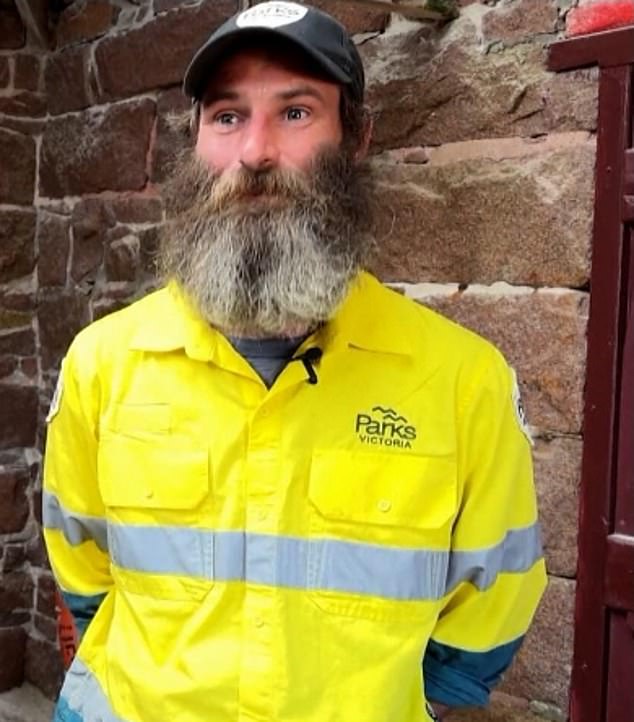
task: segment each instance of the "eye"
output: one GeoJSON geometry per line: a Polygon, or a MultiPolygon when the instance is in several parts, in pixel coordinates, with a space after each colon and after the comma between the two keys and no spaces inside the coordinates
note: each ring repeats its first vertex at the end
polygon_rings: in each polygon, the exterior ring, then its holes
{"type": "Polygon", "coordinates": [[[226,126],[230,126],[236,124],[238,120],[238,117],[236,113],[228,111],[223,111],[214,116],[214,122],[220,125],[226,126]]]}
{"type": "Polygon", "coordinates": [[[286,119],[293,121],[302,120],[308,117],[309,111],[304,108],[296,107],[291,107],[285,110],[286,119]]]}

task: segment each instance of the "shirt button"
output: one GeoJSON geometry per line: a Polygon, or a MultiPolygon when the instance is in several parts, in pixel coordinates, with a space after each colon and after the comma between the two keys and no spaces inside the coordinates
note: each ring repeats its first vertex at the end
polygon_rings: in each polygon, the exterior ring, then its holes
{"type": "Polygon", "coordinates": [[[259,628],[263,627],[264,623],[264,621],[261,617],[257,617],[254,619],[254,623],[257,628],[259,628]]]}
{"type": "Polygon", "coordinates": [[[259,509],[257,513],[257,519],[260,521],[264,521],[267,517],[267,511],[263,509],[259,509]]]}
{"type": "Polygon", "coordinates": [[[390,510],[392,505],[390,501],[386,499],[382,499],[378,502],[377,506],[379,510],[379,511],[384,512],[384,513],[389,511],[390,510]]]}
{"type": "Polygon", "coordinates": [[[145,493],[145,498],[148,499],[152,499],[154,495],[154,494],[153,490],[146,490],[145,493]]]}

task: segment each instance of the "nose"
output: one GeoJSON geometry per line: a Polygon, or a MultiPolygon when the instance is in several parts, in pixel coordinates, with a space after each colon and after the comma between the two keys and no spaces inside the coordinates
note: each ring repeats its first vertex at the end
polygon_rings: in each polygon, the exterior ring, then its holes
{"type": "Polygon", "coordinates": [[[240,165],[252,171],[263,171],[276,167],[279,157],[279,151],[274,132],[265,118],[252,116],[249,121],[244,137],[240,155],[240,165]]]}

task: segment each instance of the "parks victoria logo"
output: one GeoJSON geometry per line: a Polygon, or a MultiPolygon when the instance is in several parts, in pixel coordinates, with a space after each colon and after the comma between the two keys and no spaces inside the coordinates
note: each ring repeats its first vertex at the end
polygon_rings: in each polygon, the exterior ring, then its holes
{"type": "Polygon", "coordinates": [[[411,442],[416,439],[417,431],[415,427],[409,423],[407,419],[391,408],[386,408],[377,405],[373,407],[370,413],[358,413],[356,417],[355,430],[360,441],[365,444],[379,446],[387,446],[407,449],[411,448],[411,442]]]}

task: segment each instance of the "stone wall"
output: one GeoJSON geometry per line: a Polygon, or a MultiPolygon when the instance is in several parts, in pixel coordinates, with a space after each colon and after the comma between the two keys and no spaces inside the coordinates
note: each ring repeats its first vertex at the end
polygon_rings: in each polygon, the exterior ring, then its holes
{"type": "MultiPolygon", "coordinates": [[[[535,459],[551,583],[528,640],[488,712],[461,712],[456,720],[565,719],[572,648],[576,558],[577,487],[579,476],[593,181],[597,77],[592,69],[558,76],[545,71],[545,46],[561,33],[569,4],[566,0],[461,1],[460,16],[441,28],[348,0],[321,0],[317,3],[340,17],[354,34],[367,67],[369,101],[375,112],[374,154],[384,188],[377,229],[380,250],[373,267],[383,279],[494,340],[516,367],[536,439],[535,459]]],[[[60,360],[72,336],[86,323],[137,298],[152,287],[156,228],[163,214],[159,191],[170,158],[187,140],[167,123],[167,113],[188,107],[178,87],[187,58],[213,28],[237,9],[240,0],[59,0],[49,18],[49,45],[24,24],[12,2],[1,0],[0,5],[0,537],[2,541],[0,609],[0,688],[20,683],[24,675],[53,697],[62,674],[55,646],[54,588],[38,532],[39,478],[44,417],[60,360]]]]}
{"type": "Polygon", "coordinates": [[[49,571],[38,531],[40,496],[38,483],[41,439],[41,415],[45,402],[40,353],[41,345],[38,315],[38,277],[48,259],[37,268],[40,215],[37,182],[39,153],[47,106],[43,73],[46,54],[36,34],[29,33],[13,3],[1,2],[0,7],[0,538],[1,542],[0,625],[0,690],[20,683],[25,675],[53,695],[61,677],[59,659],[55,649],[56,627],[54,620],[54,584],[49,571]]]}

